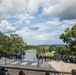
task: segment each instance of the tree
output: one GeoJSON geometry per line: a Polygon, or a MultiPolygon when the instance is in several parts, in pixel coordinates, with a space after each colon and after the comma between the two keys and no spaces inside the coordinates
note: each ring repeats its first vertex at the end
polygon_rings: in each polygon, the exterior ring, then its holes
{"type": "Polygon", "coordinates": [[[52,45],[50,46],[49,47],[49,52],[54,51],[56,51],[57,47],[56,49],[56,46],[52,45]]]}
{"type": "Polygon", "coordinates": [[[20,36],[17,35],[19,34],[10,34],[10,36],[4,35],[1,31],[0,34],[0,52],[2,55],[3,56],[10,56],[8,55],[19,53],[19,51],[24,52],[26,44],[20,36]]]}
{"type": "Polygon", "coordinates": [[[19,34],[10,34],[10,39],[11,45],[10,46],[10,50],[14,51],[14,53],[19,53],[19,51],[23,52],[24,50],[24,48],[26,44],[20,36],[17,35],[19,34]]]}
{"type": "Polygon", "coordinates": [[[67,43],[69,48],[70,48],[70,52],[69,50],[70,54],[76,55],[76,24],[71,28],[66,28],[65,32],[60,35],[60,39],[64,40],[62,41],[66,43],[67,43]]]}

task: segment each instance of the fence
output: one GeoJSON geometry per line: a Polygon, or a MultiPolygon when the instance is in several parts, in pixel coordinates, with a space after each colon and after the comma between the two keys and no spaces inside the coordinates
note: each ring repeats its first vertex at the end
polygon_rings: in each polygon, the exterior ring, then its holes
{"type": "MultiPolygon", "coordinates": [[[[36,74],[36,71],[38,73],[39,72],[44,74],[41,74],[41,75],[45,75],[46,72],[49,72],[50,73],[50,75],[71,75],[71,72],[58,72],[58,71],[50,71],[50,70],[40,70],[40,69],[28,69],[28,68],[19,68],[19,67],[6,67],[6,66],[0,66],[1,69],[2,67],[6,69],[9,70],[9,69],[12,70],[14,72],[15,70],[24,70],[24,71],[28,71],[28,72],[31,71],[31,72],[35,72],[35,75],[38,75],[38,74],[36,74]]],[[[24,75],[34,75],[34,74],[28,74],[28,73],[24,75]]],[[[15,74],[14,74],[15,75],[15,74]]],[[[40,74],[39,75],[40,75],[40,74]]]]}

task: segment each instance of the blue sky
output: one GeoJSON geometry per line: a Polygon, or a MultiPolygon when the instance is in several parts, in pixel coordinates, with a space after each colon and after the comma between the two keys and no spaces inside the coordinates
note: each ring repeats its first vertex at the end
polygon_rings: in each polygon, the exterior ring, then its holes
{"type": "Polygon", "coordinates": [[[76,0],[72,0],[72,3],[71,0],[17,0],[19,1],[13,0],[0,0],[0,31],[7,35],[13,34],[17,34],[22,37],[25,42],[30,45],[39,45],[43,44],[43,45],[47,44],[45,45],[56,44],[63,44],[62,40],[59,39],[59,37],[64,31],[67,27],[71,28],[76,22],[76,0]]]}

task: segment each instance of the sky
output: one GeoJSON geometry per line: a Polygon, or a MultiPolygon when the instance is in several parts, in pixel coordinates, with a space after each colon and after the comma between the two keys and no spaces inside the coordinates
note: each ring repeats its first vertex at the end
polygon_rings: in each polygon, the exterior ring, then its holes
{"type": "Polygon", "coordinates": [[[0,0],[0,31],[9,36],[11,34],[17,34],[22,37],[25,42],[29,45],[44,45],[59,44],[63,44],[63,41],[59,39],[59,37],[63,32],[64,34],[64,31],[68,26],[69,28],[73,27],[76,22],[76,0],[0,0]]]}

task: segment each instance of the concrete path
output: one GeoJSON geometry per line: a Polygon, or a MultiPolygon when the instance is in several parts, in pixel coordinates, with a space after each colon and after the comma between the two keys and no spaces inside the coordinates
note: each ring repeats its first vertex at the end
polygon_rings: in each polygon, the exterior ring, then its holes
{"type": "Polygon", "coordinates": [[[0,59],[0,64],[5,64],[5,62],[6,60],[6,63],[10,63],[14,61],[14,59],[11,59],[3,57],[0,59]]]}
{"type": "Polygon", "coordinates": [[[54,61],[50,62],[48,62],[56,71],[63,72],[71,72],[72,69],[76,69],[76,64],[69,63],[65,63],[61,61],[60,62],[54,61]]]}
{"type": "Polygon", "coordinates": [[[2,59],[0,59],[0,66],[8,66],[8,67],[31,68],[31,69],[51,70],[51,71],[55,71],[55,70],[60,72],[71,72],[72,69],[76,69],[76,64],[71,64],[71,63],[64,63],[65,62],[59,61],[58,63],[57,61],[46,62],[42,63],[39,67],[37,67],[37,63],[36,64],[30,63],[29,61],[27,64],[23,62],[21,62],[17,60],[17,61],[14,61],[14,59],[10,59],[10,60],[8,58],[2,58],[2,59]],[[9,64],[5,65],[5,59],[7,59],[7,62],[9,64]],[[14,63],[14,64],[11,64],[11,63],[14,63]],[[16,62],[18,62],[17,64],[16,62]],[[22,66],[21,63],[22,63],[22,66]],[[33,65],[30,64],[33,64],[33,65]],[[15,63],[16,63],[16,64],[15,63]],[[25,65],[24,64],[25,64],[25,65]],[[34,66],[33,66],[34,65],[34,66]]]}

